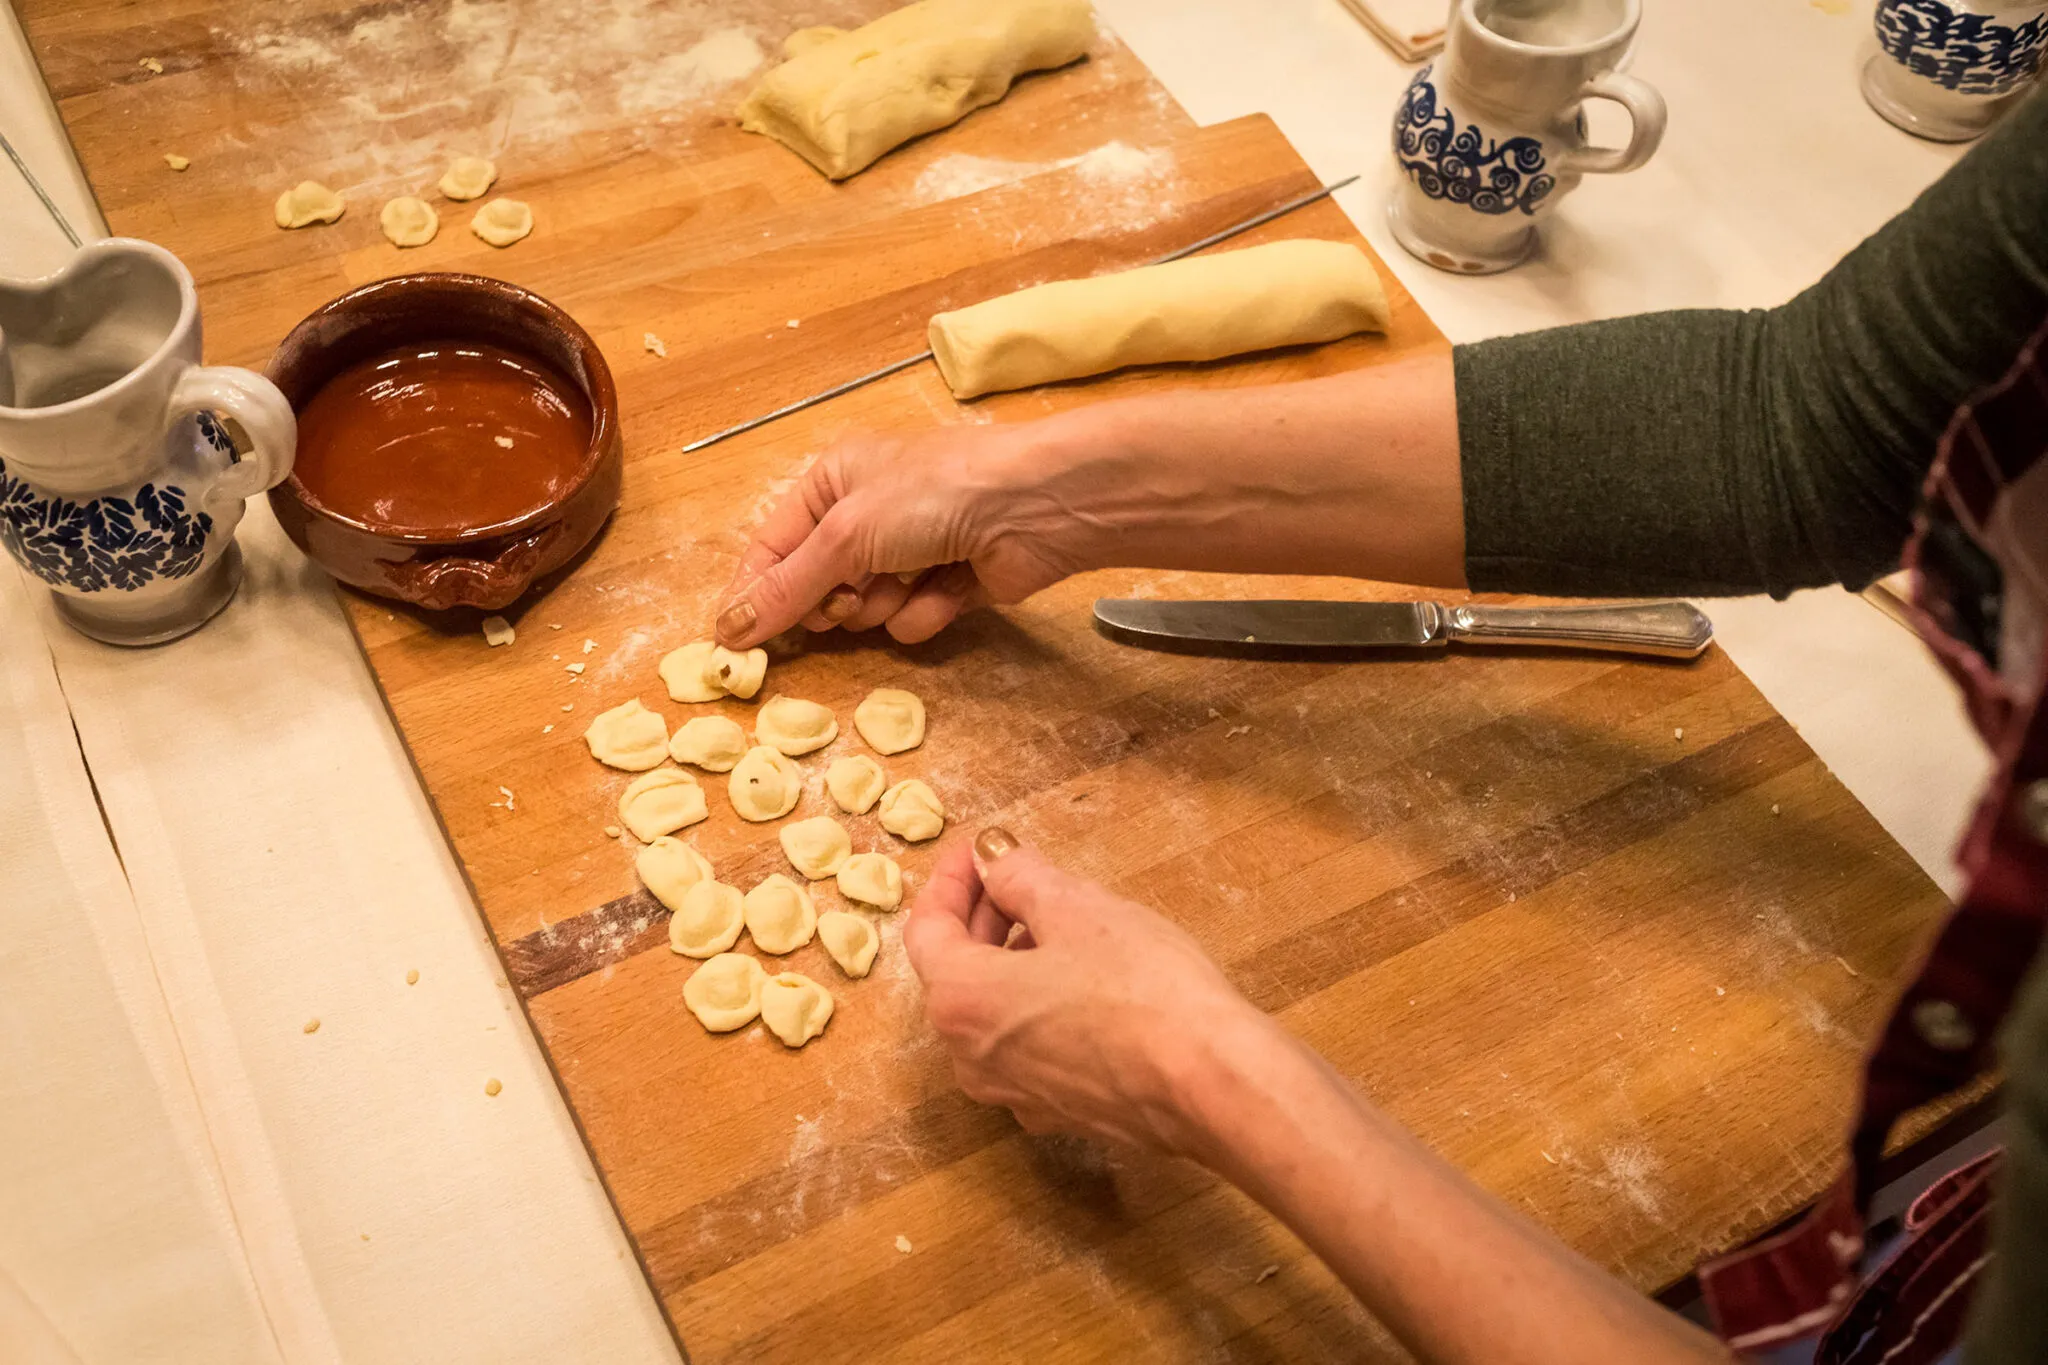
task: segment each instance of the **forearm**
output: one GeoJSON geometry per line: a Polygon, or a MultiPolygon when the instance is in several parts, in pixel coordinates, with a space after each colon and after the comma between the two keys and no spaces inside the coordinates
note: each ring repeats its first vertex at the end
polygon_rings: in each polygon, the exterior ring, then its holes
{"type": "Polygon", "coordinates": [[[1485,1193],[1369,1104],[1325,1063],[1266,1019],[1229,1028],[1189,1070],[1184,1099],[1199,1159],[1251,1195],[1293,1229],[1397,1337],[1423,1361],[1517,1365],[1578,1365],[1583,1361],[1728,1362],[1734,1357],[1705,1333],[1636,1294],[1485,1193]]]}
{"type": "Polygon", "coordinates": [[[1314,573],[1440,585],[1462,585],[1464,555],[1456,422],[1450,358],[1441,354],[1297,384],[1155,396],[1099,405],[1050,419],[1016,480],[1022,514],[1067,548],[1076,568],[1141,567],[1264,573],[1314,573]]]}

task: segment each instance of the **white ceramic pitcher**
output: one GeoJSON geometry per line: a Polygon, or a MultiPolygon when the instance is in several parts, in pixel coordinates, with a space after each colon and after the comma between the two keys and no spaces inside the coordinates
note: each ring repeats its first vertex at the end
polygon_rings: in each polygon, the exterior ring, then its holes
{"type": "Polygon", "coordinates": [[[111,643],[142,646],[169,640],[197,628],[228,603],[240,581],[240,560],[233,538],[246,500],[285,479],[295,450],[296,422],[287,401],[267,379],[241,368],[200,366],[202,325],[191,275],[169,251],[144,241],[115,238],[87,244],[60,272],[33,281],[0,281],[0,541],[23,567],[54,589],[59,612],[83,633],[111,643]],[[252,448],[239,452],[222,419],[240,426],[252,448]]]}
{"type": "Polygon", "coordinates": [[[1413,77],[1394,122],[1394,149],[1403,176],[1388,205],[1390,224],[1397,241],[1418,258],[1445,270],[1476,274],[1503,271],[1523,261],[1536,245],[1538,224],[1586,174],[1630,172],[1648,160],[1661,142],[1667,116],[1662,96],[1641,80],[1619,72],[1640,23],[1640,0],[1455,0],[1442,57],[1413,77]],[[1634,129],[1626,147],[1589,146],[1583,104],[1593,98],[1614,100],[1629,110],[1634,129]]]}

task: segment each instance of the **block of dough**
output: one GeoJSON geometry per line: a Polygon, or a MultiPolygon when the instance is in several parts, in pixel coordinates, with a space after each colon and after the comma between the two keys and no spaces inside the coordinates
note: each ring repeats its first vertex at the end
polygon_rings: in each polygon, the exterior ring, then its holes
{"type": "Polygon", "coordinates": [[[832,800],[844,811],[850,814],[864,814],[876,803],[887,785],[885,772],[875,760],[865,755],[852,755],[835,760],[826,771],[826,786],[832,800]]]}
{"type": "Polygon", "coordinates": [[[743,896],[737,888],[709,879],[702,879],[690,886],[671,918],[669,926],[670,947],[675,953],[696,958],[708,958],[731,949],[744,927],[743,896]]]}
{"type": "Polygon", "coordinates": [[[708,817],[705,793],[693,777],[680,769],[664,767],[644,774],[628,785],[617,803],[620,822],[645,844],[704,820],[708,817]]]}
{"type": "Polygon", "coordinates": [[[905,690],[884,688],[874,690],[857,707],[854,714],[855,727],[865,741],[882,755],[892,755],[915,748],[923,741],[925,730],[925,708],[920,698],[905,690]]]}
{"type": "Polygon", "coordinates": [[[958,399],[1092,375],[1134,365],[1204,361],[1282,346],[1330,341],[1361,331],[1385,331],[1389,315],[1383,285],[1366,254],[1350,243],[1296,239],[1203,256],[1087,279],[1053,282],[933,316],[927,333],[938,367],[958,399]]]}
{"type": "Polygon", "coordinates": [[[893,911],[902,904],[902,873],[894,860],[881,853],[869,852],[852,855],[844,862],[837,874],[837,885],[841,893],[850,900],[886,911],[893,911]]]}
{"type": "Polygon", "coordinates": [[[861,978],[868,975],[879,947],[879,935],[873,924],[863,916],[845,911],[828,911],[820,917],[817,933],[819,939],[840,969],[850,978],[861,978]]]}
{"type": "Polygon", "coordinates": [[[685,645],[665,655],[658,665],[658,671],[672,699],[681,702],[705,702],[718,699],[723,693],[722,689],[707,679],[707,668],[717,646],[711,640],[700,640],[685,645]]]}
{"type": "Polygon", "coordinates": [[[755,959],[745,954],[721,953],[704,962],[683,985],[684,1002],[709,1032],[728,1032],[742,1027],[758,1016],[767,975],[755,959]]]}
{"type": "Polygon", "coordinates": [[[756,719],[754,734],[757,744],[770,746],[786,755],[796,756],[812,752],[832,742],[839,735],[836,719],[829,709],[818,703],[786,696],[775,696],[762,705],[756,719]]]}
{"type": "Polygon", "coordinates": [[[850,177],[906,141],[954,123],[972,111],[1001,99],[1021,73],[1065,65],[1081,57],[1095,38],[1095,20],[1089,0],[920,0],[855,30],[818,41],[798,41],[792,58],[764,75],[737,110],[742,128],[780,140],[833,180],[850,177]]]}
{"type": "Polygon", "coordinates": [[[784,826],[779,832],[779,841],[791,864],[808,880],[816,881],[837,875],[851,854],[851,839],[844,827],[828,816],[818,816],[784,826]]]}
{"type": "Polygon", "coordinates": [[[748,750],[733,769],[728,780],[728,798],[740,817],[753,823],[779,819],[793,810],[802,792],[802,773],[790,759],[773,747],[759,745],[748,750]]]}
{"type": "Polygon", "coordinates": [[[878,819],[884,829],[913,843],[937,837],[944,827],[944,809],[929,785],[911,778],[891,787],[881,796],[878,819]]]}
{"type": "Polygon", "coordinates": [[[734,651],[715,645],[705,666],[704,681],[706,685],[742,699],[751,699],[757,694],[765,677],[767,655],[765,650],[758,648],[742,651],[734,651]]]}
{"type": "Polygon", "coordinates": [[[800,973],[782,972],[768,978],[760,987],[759,1008],[763,1023],[789,1048],[800,1047],[823,1032],[834,1012],[835,1000],[824,987],[800,973]]]}
{"type": "Polygon", "coordinates": [[[737,723],[726,717],[706,715],[693,718],[680,727],[669,743],[670,754],[676,761],[714,772],[730,772],[748,748],[744,731],[737,723]]]}
{"type": "Polygon", "coordinates": [[[659,714],[648,710],[635,698],[594,718],[583,735],[594,758],[610,766],[628,771],[643,771],[658,767],[668,757],[668,737],[665,722],[659,714]]]}
{"type": "Polygon", "coordinates": [[[746,894],[743,900],[744,922],[756,945],[763,952],[779,955],[793,951],[812,940],[816,924],[815,903],[805,888],[782,874],[772,874],[746,894]]]}
{"type": "Polygon", "coordinates": [[[644,885],[671,912],[679,910],[689,889],[700,882],[715,880],[713,866],[696,849],[670,836],[660,836],[642,849],[636,857],[636,871],[644,885]]]}

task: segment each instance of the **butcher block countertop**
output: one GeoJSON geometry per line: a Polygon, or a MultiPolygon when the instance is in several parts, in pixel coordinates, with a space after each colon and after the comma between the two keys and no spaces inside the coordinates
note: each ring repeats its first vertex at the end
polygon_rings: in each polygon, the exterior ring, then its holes
{"type": "MultiPolygon", "coordinates": [[[[660,907],[636,885],[631,842],[604,835],[626,777],[593,764],[579,736],[590,715],[636,696],[669,719],[752,707],[670,703],[654,672],[661,654],[703,633],[747,532],[810,456],[843,435],[1026,418],[1120,394],[1268,382],[1369,365],[1445,343],[1390,275],[1391,334],[1216,365],[1145,371],[958,405],[928,365],[689,457],[683,443],[921,348],[928,315],[1023,285],[1137,264],[1315,187],[1307,168],[1263,117],[1197,128],[1111,35],[1076,67],[1027,79],[1004,101],[836,186],[729,117],[748,74],[789,27],[870,17],[885,4],[783,10],[765,4],[313,3],[251,19],[221,0],[143,6],[28,0],[24,22],[112,229],[170,246],[198,277],[211,362],[257,365],[305,312],[353,285],[409,270],[461,269],[513,279],[570,310],[602,345],[618,379],[628,462],[623,506],[594,550],[513,610],[517,642],[488,649],[471,616],[442,620],[346,594],[358,637],[648,1277],[691,1361],[1400,1359],[1399,1351],[1299,1244],[1245,1199],[1197,1169],[1029,1135],[956,1092],[891,921],[873,975],[847,983],[814,943],[786,959],[839,997],[831,1029],[799,1053],[756,1028],[711,1038],[685,1010],[660,907]],[[449,158],[494,155],[502,193],[534,206],[533,237],[497,252],[466,231],[470,206],[443,203],[440,237],[401,254],[376,229],[384,198],[427,191],[449,158]],[[303,177],[341,190],[350,210],[334,227],[281,233],[270,200],[303,177]]],[[[1833,1173],[1864,1042],[1945,901],[1720,651],[1689,665],[1482,652],[1344,665],[1201,659],[1130,651],[1094,634],[1086,610],[1095,595],[1403,596],[1389,585],[1120,572],[1076,580],[910,650],[838,636],[776,651],[767,688],[831,705],[843,737],[801,763],[811,784],[797,815],[825,813],[825,762],[858,751],[850,711],[873,686],[909,687],[929,705],[927,742],[884,766],[940,792],[955,840],[996,819],[1076,870],[1157,907],[1191,930],[1243,988],[1433,1146],[1593,1258],[1650,1291],[1801,1208],[1833,1173]]],[[[771,827],[740,823],[710,776],[711,819],[688,833],[725,880],[746,887],[783,863],[771,827]]],[[[1327,202],[1239,239],[1359,238],[1327,202]]],[[[904,846],[859,816],[854,845],[898,855],[915,890],[939,845],[904,846]]]]}

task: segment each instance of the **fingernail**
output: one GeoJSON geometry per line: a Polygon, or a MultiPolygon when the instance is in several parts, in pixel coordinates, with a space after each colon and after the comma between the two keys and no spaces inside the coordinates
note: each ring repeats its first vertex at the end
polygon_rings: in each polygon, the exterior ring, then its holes
{"type": "Polygon", "coordinates": [[[727,607],[717,618],[716,633],[721,640],[729,645],[736,645],[745,639],[756,624],[756,612],[750,602],[742,599],[727,607]]]}
{"type": "Polygon", "coordinates": [[[978,859],[985,863],[995,862],[1019,847],[1021,842],[1000,826],[991,826],[984,829],[977,835],[974,845],[974,851],[978,859]]]}
{"type": "Polygon", "coordinates": [[[828,620],[835,623],[848,619],[861,609],[863,602],[860,593],[850,588],[842,587],[835,589],[827,595],[820,607],[820,613],[828,620]]]}

